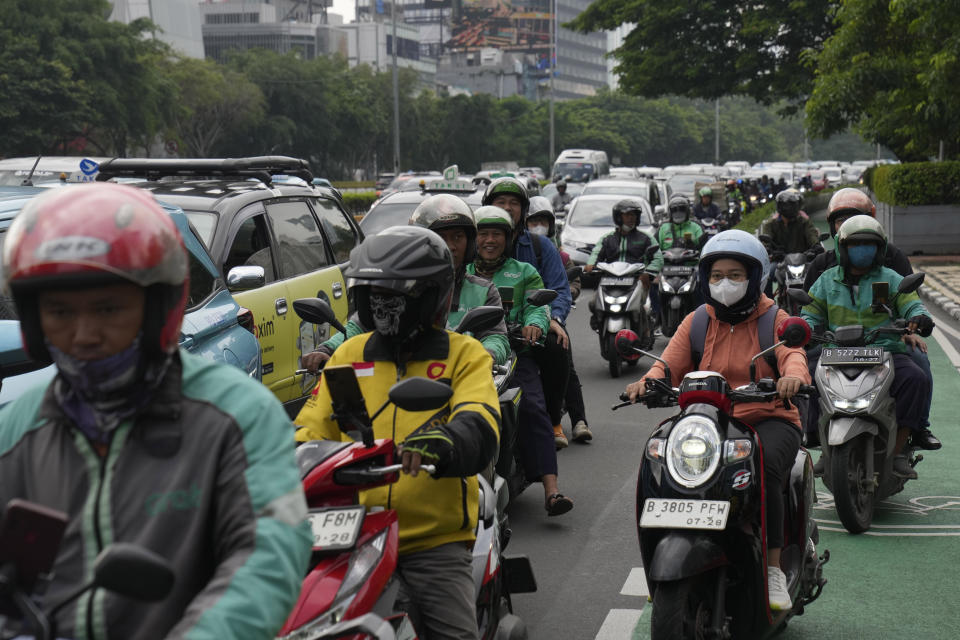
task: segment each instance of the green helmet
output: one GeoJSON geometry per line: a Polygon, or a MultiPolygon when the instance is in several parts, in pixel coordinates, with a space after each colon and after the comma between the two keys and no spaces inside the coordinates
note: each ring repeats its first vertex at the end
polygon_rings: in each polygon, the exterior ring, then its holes
{"type": "Polygon", "coordinates": [[[521,181],[516,178],[507,176],[498,178],[492,181],[487,187],[484,193],[482,200],[482,205],[491,205],[497,195],[506,194],[517,196],[521,201],[521,222],[525,217],[529,209],[529,195],[526,186],[521,181]]]}
{"type": "Polygon", "coordinates": [[[503,230],[509,238],[513,231],[514,227],[513,220],[510,214],[499,207],[488,205],[477,209],[474,213],[478,230],[486,228],[499,228],[503,230]]]}
{"type": "Polygon", "coordinates": [[[463,199],[451,194],[437,194],[428,197],[420,203],[411,216],[409,224],[426,228],[438,233],[441,229],[462,228],[467,236],[467,249],[464,258],[464,265],[474,261],[476,254],[476,247],[477,227],[473,212],[463,199]]]}
{"type": "Polygon", "coordinates": [[[856,215],[846,220],[838,229],[836,252],[840,265],[845,268],[850,267],[847,245],[853,240],[876,242],[878,249],[871,267],[882,265],[885,258],[887,239],[885,232],[881,224],[874,218],[868,215],[856,215]]]}
{"type": "Polygon", "coordinates": [[[711,197],[711,199],[713,194],[711,188],[707,186],[703,187],[699,190],[699,196],[704,197],[711,197]]]}

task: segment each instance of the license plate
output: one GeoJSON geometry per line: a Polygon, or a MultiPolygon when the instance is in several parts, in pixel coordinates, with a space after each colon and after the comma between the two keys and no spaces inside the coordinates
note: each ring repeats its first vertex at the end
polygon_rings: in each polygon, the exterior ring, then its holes
{"type": "Polygon", "coordinates": [[[820,359],[822,363],[826,364],[841,365],[852,365],[881,364],[884,351],[882,347],[840,347],[836,348],[823,348],[820,359]]]}
{"type": "Polygon", "coordinates": [[[668,528],[724,530],[730,510],[730,503],[726,501],[674,499],[663,499],[647,498],[644,503],[640,526],[648,528],[668,528]]]}
{"type": "Polygon", "coordinates": [[[308,513],[308,519],[310,523],[314,540],[313,546],[315,550],[336,550],[352,548],[355,544],[360,531],[365,514],[365,506],[351,506],[340,508],[331,508],[319,510],[313,510],[308,513]]]}
{"type": "Polygon", "coordinates": [[[694,269],[693,267],[679,266],[672,266],[666,267],[666,266],[662,268],[662,274],[669,276],[687,276],[691,274],[694,269]]]}
{"type": "Polygon", "coordinates": [[[635,278],[631,277],[602,277],[599,283],[603,286],[632,286],[635,282],[635,278]]]}

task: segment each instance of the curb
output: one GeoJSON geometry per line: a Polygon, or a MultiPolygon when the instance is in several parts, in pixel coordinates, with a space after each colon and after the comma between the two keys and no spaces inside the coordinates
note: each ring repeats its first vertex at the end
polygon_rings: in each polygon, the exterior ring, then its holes
{"type": "Polygon", "coordinates": [[[950,298],[927,285],[922,285],[918,292],[920,296],[938,306],[943,311],[955,320],[960,321],[960,304],[953,302],[950,298]]]}

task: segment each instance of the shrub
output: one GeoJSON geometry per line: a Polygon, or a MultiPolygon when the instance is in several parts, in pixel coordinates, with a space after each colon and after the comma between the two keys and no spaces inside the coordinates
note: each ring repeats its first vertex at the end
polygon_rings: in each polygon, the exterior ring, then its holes
{"type": "Polygon", "coordinates": [[[336,181],[332,182],[333,186],[339,190],[350,189],[374,189],[376,181],[370,180],[368,181],[336,181]]]}
{"type": "Polygon", "coordinates": [[[368,211],[373,202],[377,199],[377,195],[375,191],[364,191],[362,192],[347,192],[342,194],[344,208],[350,215],[364,214],[368,211]]]}
{"type": "MultiPolygon", "coordinates": [[[[741,218],[741,222],[734,228],[753,233],[757,230],[765,219],[773,214],[776,210],[775,201],[772,201],[765,204],[746,215],[741,218]]],[[[838,188],[827,189],[813,194],[808,193],[804,194],[803,209],[805,212],[811,215],[826,208],[832,195],[838,188]]]]}
{"type": "Polygon", "coordinates": [[[905,206],[914,205],[927,205],[960,204],[960,161],[934,162],[908,163],[897,165],[881,165],[873,168],[864,175],[864,181],[878,200],[893,205],[905,206]]]}

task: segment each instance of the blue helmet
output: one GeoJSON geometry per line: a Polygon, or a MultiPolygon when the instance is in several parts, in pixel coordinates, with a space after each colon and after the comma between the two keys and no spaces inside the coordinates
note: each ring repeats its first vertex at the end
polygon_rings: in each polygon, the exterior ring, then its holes
{"type": "Polygon", "coordinates": [[[746,296],[730,311],[740,311],[739,307],[744,306],[743,310],[752,309],[765,287],[769,275],[770,267],[767,251],[761,242],[753,235],[744,231],[734,229],[721,232],[708,241],[701,252],[699,267],[700,287],[705,299],[715,307],[720,304],[711,298],[709,287],[709,276],[713,263],[719,258],[731,258],[744,264],[748,271],[750,284],[746,296]]]}

